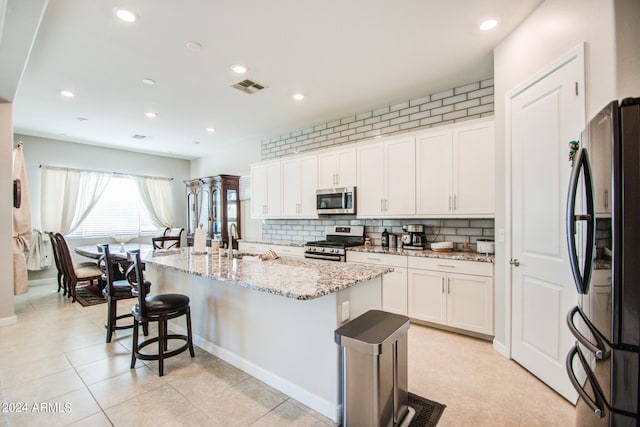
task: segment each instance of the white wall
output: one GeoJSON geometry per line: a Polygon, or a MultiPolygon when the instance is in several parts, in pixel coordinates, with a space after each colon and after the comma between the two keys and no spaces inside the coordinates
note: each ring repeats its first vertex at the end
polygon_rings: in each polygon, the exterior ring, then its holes
{"type": "MultiPolygon", "coordinates": [[[[27,172],[32,214],[32,228],[41,229],[40,214],[41,180],[40,165],[54,166],[154,176],[172,177],[172,191],[174,210],[174,217],[177,226],[186,228],[186,193],[184,181],[189,178],[190,170],[190,162],[186,160],[164,157],[56,140],[20,135],[16,135],[14,139],[22,141],[27,172]]],[[[29,272],[30,281],[53,276],[55,272],[55,268],[39,272],[29,272]]],[[[98,243],[95,239],[69,241],[70,246],[84,245],[98,243]]],[[[146,243],[150,243],[149,238],[140,238],[146,243]]]]}
{"type": "Polygon", "coordinates": [[[15,322],[14,313],[13,282],[13,271],[12,232],[13,228],[12,211],[12,154],[13,146],[12,103],[0,103],[0,273],[4,277],[0,284],[0,326],[15,322]]]}
{"type": "MultiPolygon", "coordinates": [[[[496,153],[496,233],[505,228],[505,182],[511,179],[505,175],[505,96],[512,90],[528,81],[557,59],[584,41],[585,45],[586,120],[590,118],[608,102],[616,98],[615,36],[613,0],[546,0],[515,30],[494,50],[496,153]]],[[[504,243],[496,241],[495,289],[496,297],[496,330],[495,337],[498,347],[505,344],[505,289],[511,286],[509,277],[505,277],[505,266],[510,257],[505,251],[504,243]]],[[[510,230],[505,230],[507,241],[511,238],[510,230]]]]}
{"type": "Polygon", "coordinates": [[[617,98],[620,99],[627,97],[640,97],[640,49],[639,45],[640,41],[640,1],[636,0],[615,0],[616,38],[617,72],[617,85],[618,87],[617,98]]]}

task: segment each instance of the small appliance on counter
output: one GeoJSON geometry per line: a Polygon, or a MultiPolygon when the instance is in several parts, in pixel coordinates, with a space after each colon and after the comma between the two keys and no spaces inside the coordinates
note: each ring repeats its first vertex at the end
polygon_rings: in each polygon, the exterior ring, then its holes
{"type": "Polygon", "coordinates": [[[335,261],[346,261],[346,248],[352,246],[361,246],[365,244],[364,230],[364,226],[326,226],[326,240],[309,242],[305,243],[305,249],[304,258],[311,258],[335,261]]]}
{"type": "Polygon", "coordinates": [[[477,239],[476,244],[476,250],[479,254],[480,253],[487,255],[490,254],[494,254],[494,242],[493,240],[485,239],[477,239]]]}
{"type": "Polygon", "coordinates": [[[424,231],[424,225],[420,224],[414,224],[412,225],[405,225],[401,228],[407,233],[402,236],[402,247],[405,249],[420,250],[425,250],[427,243],[426,235],[424,231]]]}

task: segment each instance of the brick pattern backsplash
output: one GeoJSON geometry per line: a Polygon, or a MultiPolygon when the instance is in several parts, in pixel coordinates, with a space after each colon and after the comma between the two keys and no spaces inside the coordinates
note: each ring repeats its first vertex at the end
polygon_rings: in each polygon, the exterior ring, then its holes
{"type": "Polygon", "coordinates": [[[494,79],[486,79],[389,106],[335,120],[261,141],[261,160],[273,159],[302,152],[359,141],[379,136],[396,134],[493,115],[494,111],[494,79]]]}
{"type": "Polygon", "coordinates": [[[303,242],[322,239],[325,237],[325,226],[330,225],[365,225],[365,235],[369,235],[372,239],[374,244],[381,245],[381,234],[385,228],[391,233],[403,234],[402,225],[409,224],[424,224],[428,242],[441,241],[452,241],[457,249],[462,249],[465,242],[469,243],[471,249],[475,250],[476,239],[494,239],[494,219],[355,219],[340,216],[332,219],[280,220],[276,219],[264,220],[262,227],[262,241],[287,243],[296,242],[303,242]]]}

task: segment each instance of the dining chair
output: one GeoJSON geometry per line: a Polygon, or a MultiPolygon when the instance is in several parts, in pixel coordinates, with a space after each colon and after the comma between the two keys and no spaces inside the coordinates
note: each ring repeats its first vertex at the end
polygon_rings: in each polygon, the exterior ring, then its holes
{"type": "MultiPolygon", "coordinates": [[[[134,317],[132,313],[128,313],[120,315],[117,314],[117,301],[130,298],[133,294],[133,287],[128,278],[130,277],[129,271],[125,272],[126,279],[119,280],[115,280],[115,268],[120,268],[120,264],[112,258],[110,253],[109,244],[99,244],[98,248],[103,254],[99,261],[99,265],[104,272],[103,278],[106,284],[102,292],[107,301],[107,318],[105,322],[105,327],[107,331],[106,342],[111,343],[113,332],[134,327],[132,322],[125,324],[118,324],[118,320],[134,317]]],[[[148,294],[150,287],[150,282],[144,281],[144,294],[148,294]]],[[[144,336],[148,335],[147,325],[146,322],[143,326],[144,336]]],[[[134,267],[131,263],[130,268],[134,267]]]]}
{"type": "Polygon", "coordinates": [[[181,247],[181,236],[185,228],[166,228],[162,236],[154,237],[152,239],[153,249],[164,249],[177,248],[181,247]]]}
{"type": "Polygon", "coordinates": [[[58,246],[61,264],[63,267],[64,282],[67,289],[67,297],[72,297],[72,302],[76,302],[76,286],[79,282],[88,281],[92,284],[96,281],[100,281],[103,273],[96,263],[90,263],[74,264],[71,255],[69,247],[64,237],[61,233],[54,233],[58,246]]]}
{"type": "Polygon", "coordinates": [[[180,354],[188,349],[191,357],[195,357],[192,334],[189,297],[181,294],[162,294],[145,297],[143,292],[139,291],[139,284],[144,283],[143,268],[140,256],[140,250],[133,250],[128,252],[128,258],[133,263],[135,275],[135,282],[133,286],[138,288],[138,303],[131,309],[134,319],[131,369],[135,368],[136,360],[157,360],[159,364],[159,375],[164,376],[164,359],[180,354]],[[139,342],[139,323],[158,322],[158,336],[139,342]],[[186,316],[187,335],[168,333],[168,320],[183,316],[186,316]],[[144,348],[153,343],[158,343],[158,353],[141,352],[144,348]],[[169,340],[181,340],[185,343],[177,348],[169,351],[169,340]]]}
{"type": "Polygon", "coordinates": [[[61,257],[59,248],[57,240],[55,237],[53,232],[46,232],[49,236],[51,243],[52,250],[55,264],[57,271],[57,278],[58,288],[57,293],[63,288],[63,296],[67,294],[67,289],[66,284],[63,277],[64,269],[61,263],[61,257]]]}

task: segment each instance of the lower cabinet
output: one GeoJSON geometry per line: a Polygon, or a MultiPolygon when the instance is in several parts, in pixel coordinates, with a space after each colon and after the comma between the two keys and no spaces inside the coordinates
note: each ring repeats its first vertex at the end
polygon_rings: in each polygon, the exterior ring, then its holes
{"type": "Polygon", "coordinates": [[[462,261],[427,258],[417,258],[409,257],[408,264],[408,314],[410,318],[489,335],[494,335],[493,282],[493,264],[468,261],[462,261]]]}
{"type": "Polygon", "coordinates": [[[407,316],[408,299],[407,286],[407,257],[403,256],[373,253],[355,252],[347,251],[347,261],[368,264],[387,266],[394,268],[393,272],[386,274],[382,276],[382,310],[407,316]]]}

